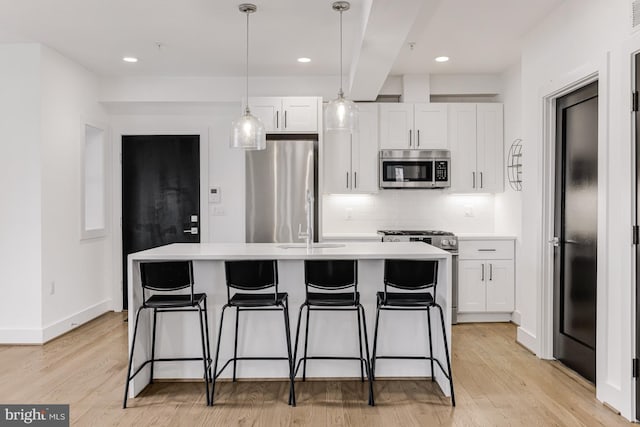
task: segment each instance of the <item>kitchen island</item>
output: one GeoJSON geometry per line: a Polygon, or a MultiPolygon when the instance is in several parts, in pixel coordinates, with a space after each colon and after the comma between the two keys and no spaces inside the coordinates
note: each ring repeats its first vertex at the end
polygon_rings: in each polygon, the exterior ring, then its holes
{"type": "MultiPolygon", "coordinates": [[[[129,350],[134,326],[135,312],[142,302],[139,269],[140,261],[193,260],[195,291],[207,293],[212,350],[216,344],[215,336],[222,306],[227,302],[224,260],[278,259],[279,291],[288,293],[292,332],[295,331],[299,307],[305,296],[304,273],[304,259],[358,259],[358,289],[366,312],[369,337],[372,346],[376,307],[376,292],[383,289],[384,259],[414,259],[437,260],[439,264],[436,300],[444,309],[446,332],[451,344],[451,255],[447,252],[420,242],[387,243],[377,242],[354,242],[342,244],[318,244],[310,249],[303,244],[231,243],[172,244],[132,254],[128,256],[129,303],[129,350]]],[[[381,312],[378,347],[378,355],[428,355],[427,320],[424,312],[381,312]]],[[[358,355],[356,312],[314,312],[309,331],[309,355],[358,355]]],[[[240,317],[238,354],[244,356],[286,356],[286,346],[282,326],[282,315],[275,312],[252,313],[240,317]]],[[[156,357],[185,357],[201,355],[198,320],[195,313],[168,313],[159,316],[157,330],[156,357]],[[162,316],[172,316],[171,321],[163,322],[162,316]]],[[[431,377],[428,361],[408,360],[379,360],[376,365],[376,377],[431,377]]],[[[238,365],[238,378],[288,378],[288,367],[285,361],[241,361],[238,365]]],[[[358,362],[313,360],[308,363],[307,377],[359,377],[360,370],[358,362]]],[[[202,379],[202,362],[181,362],[177,363],[156,363],[153,377],[165,379],[202,379]]],[[[151,354],[151,309],[141,315],[133,365],[135,370],[151,354]]],[[[234,323],[231,318],[225,323],[220,355],[221,362],[232,356],[234,323]]],[[[131,381],[130,397],[137,395],[150,381],[150,364],[131,381]]],[[[434,327],[434,355],[446,364],[440,327],[434,327]]],[[[445,395],[450,396],[448,381],[436,367],[434,377],[445,395]]],[[[433,320],[439,324],[437,311],[432,311],[433,320]]]]}

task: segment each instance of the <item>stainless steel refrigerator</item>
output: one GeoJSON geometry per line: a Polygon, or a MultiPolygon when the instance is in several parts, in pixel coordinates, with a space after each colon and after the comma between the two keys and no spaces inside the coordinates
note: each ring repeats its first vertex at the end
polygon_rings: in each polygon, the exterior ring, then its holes
{"type": "Polygon", "coordinates": [[[313,209],[313,218],[314,241],[317,241],[318,229],[317,165],[318,151],[317,135],[267,135],[267,149],[259,151],[246,151],[246,242],[281,243],[304,242],[304,238],[299,238],[299,230],[305,231],[307,227],[307,217],[305,207],[307,189],[312,192],[314,202],[313,209]]]}

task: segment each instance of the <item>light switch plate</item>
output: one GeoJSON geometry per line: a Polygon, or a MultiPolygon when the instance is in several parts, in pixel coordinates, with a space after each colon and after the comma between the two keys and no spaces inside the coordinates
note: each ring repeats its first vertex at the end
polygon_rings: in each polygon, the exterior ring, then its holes
{"type": "Polygon", "coordinates": [[[215,187],[210,187],[209,192],[209,203],[220,203],[221,201],[221,188],[218,186],[213,186],[215,187]]]}

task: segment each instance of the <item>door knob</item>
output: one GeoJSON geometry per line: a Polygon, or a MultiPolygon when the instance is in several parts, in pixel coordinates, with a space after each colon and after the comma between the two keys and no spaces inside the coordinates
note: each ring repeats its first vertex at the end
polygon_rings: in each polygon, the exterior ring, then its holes
{"type": "Polygon", "coordinates": [[[184,233],[186,234],[197,235],[198,233],[198,227],[191,227],[191,228],[183,230],[184,233]]]}
{"type": "Polygon", "coordinates": [[[552,243],[554,247],[558,247],[560,242],[558,237],[553,237],[550,241],[549,239],[549,243],[552,243]]]}

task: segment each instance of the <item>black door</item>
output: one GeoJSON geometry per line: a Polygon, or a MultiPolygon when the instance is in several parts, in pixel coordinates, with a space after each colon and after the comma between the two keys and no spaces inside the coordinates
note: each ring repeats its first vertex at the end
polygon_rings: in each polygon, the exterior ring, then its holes
{"type": "Polygon", "coordinates": [[[200,206],[199,135],[154,135],[152,136],[122,136],[122,228],[123,250],[123,307],[127,308],[128,295],[127,290],[127,254],[171,243],[189,242],[194,243],[200,242],[200,206]]]}
{"type": "Polygon", "coordinates": [[[554,357],[595,384],[596,356],[597,216],[598,116],[598,83],[594,82],[557,100],[556,135],[555,231],[558,241],[554,258],[554,357]]]}

